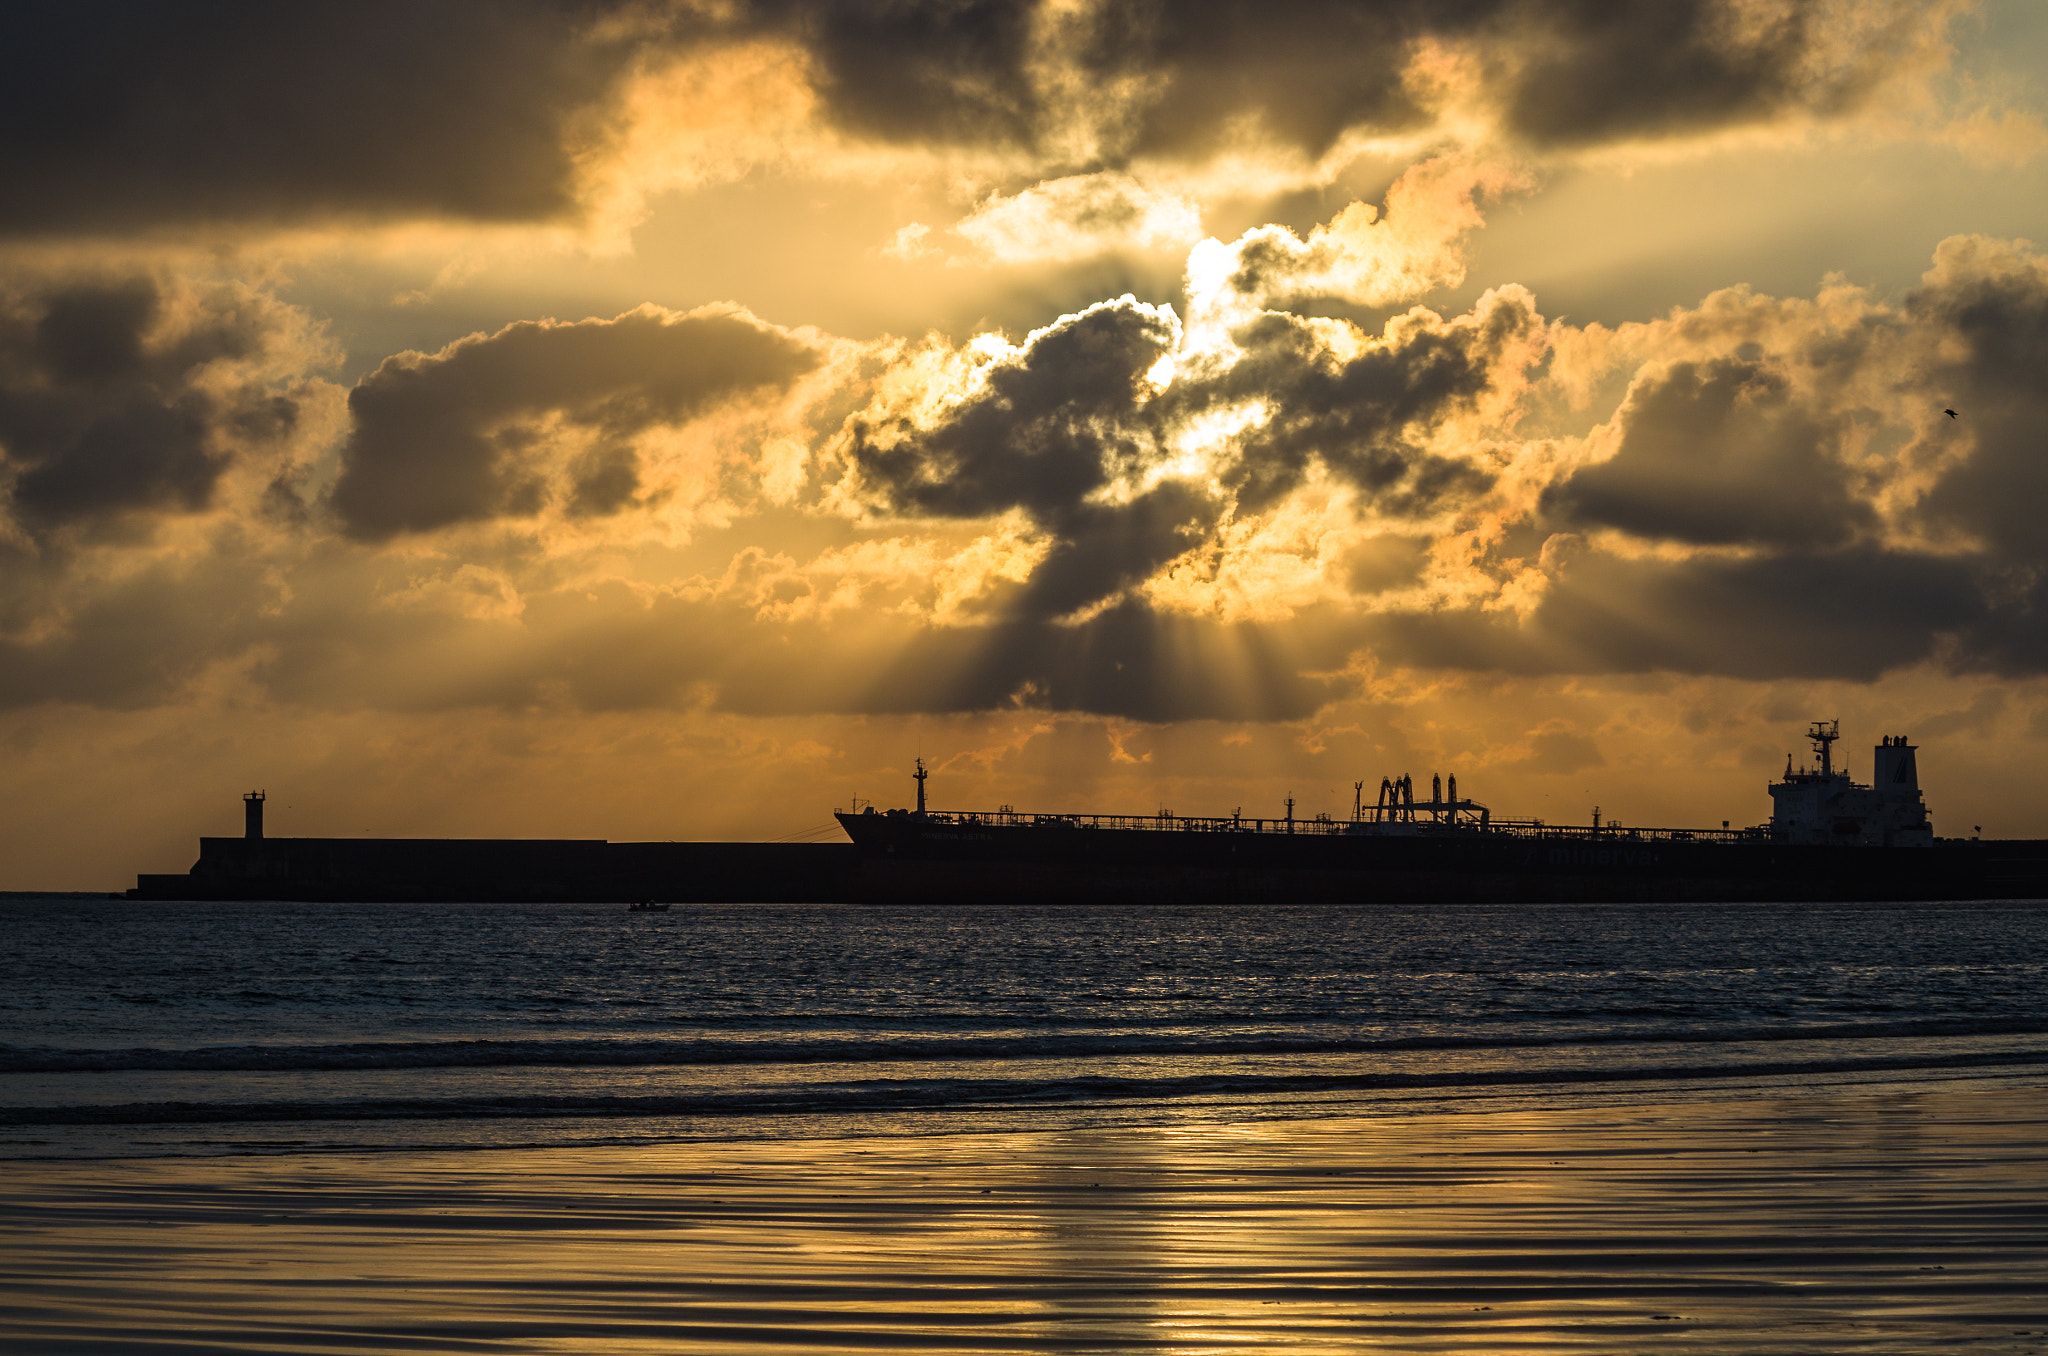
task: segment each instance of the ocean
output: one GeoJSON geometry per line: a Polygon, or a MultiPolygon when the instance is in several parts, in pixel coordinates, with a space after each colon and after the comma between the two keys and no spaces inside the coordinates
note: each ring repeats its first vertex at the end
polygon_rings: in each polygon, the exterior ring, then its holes
{"type": "Polygon", "coordinates": [[[0,900],[0,1158],[124,1158],[579,1146],[1163,1125],[1637,1099],[1779,1097],[1793,1090],[2039,1081],[2048,1059],[2048,904],[1215,908],[679,906],[664,914],[628,914],[623,906],[168,903],[58,896],[0,900]]]}

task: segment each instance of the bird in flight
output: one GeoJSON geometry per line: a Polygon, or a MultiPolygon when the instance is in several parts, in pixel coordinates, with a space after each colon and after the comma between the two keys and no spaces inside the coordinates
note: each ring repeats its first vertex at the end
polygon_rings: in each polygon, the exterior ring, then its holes
{"type": "Polygon", "coordinates": [[[1957,412],[1951,408],[1945,408],[1944,413],[1953,420],[1958,417],[1957,412]]]}

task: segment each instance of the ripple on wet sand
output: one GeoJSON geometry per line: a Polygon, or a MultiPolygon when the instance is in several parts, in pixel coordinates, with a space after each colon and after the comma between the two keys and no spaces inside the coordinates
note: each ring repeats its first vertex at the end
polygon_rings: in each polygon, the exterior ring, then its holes
{"type": "Polygon", "coordinates": [[[0,1206],[0,1352],[953,1351],[1382,1351],[1799,1352],[2048,1351],[2048,1098],[2032,1085],[1787,1097],[1782,1100],[1197,1124],[1141,1129],[674,1145],[663,1148],[11,1164],[0,1206]]]}

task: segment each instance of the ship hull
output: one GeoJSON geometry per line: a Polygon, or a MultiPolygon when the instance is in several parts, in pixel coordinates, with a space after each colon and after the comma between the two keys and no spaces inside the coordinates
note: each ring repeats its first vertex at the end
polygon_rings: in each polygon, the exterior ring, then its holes
{"type": "Polygon", "coordinates": [[[2048,898],[2048,841],[1943,841],[1921,848],[1791,846],[1764,842],[1644,841],[1621,836],[1546,839],[1477,831],[1401,836],[1071,827],[931,820],[901,815],[841,815],[852,845],[812,845],[510,840],[203,839],[200,859],[188,874],[144,876],[133,894],[139,898],[321,900],[827,902],[970,904],[1165,904],[1921,901],[2048,898]]]}
{"type": "Polygon", "coordinates": [[[921,902],[1088,903],[1666,902],[1926,901],[2048,897],[2048,841],[1941,841],[1924,848],[1806,847],[1755,841],[1632,840],[1628,837],[1551,839],[1474,831],[1408,836],[1320,832],[1299,834],[928,821],[909,815],[839,815],[860,852],[859,880],[869,897],[921,902]]]}

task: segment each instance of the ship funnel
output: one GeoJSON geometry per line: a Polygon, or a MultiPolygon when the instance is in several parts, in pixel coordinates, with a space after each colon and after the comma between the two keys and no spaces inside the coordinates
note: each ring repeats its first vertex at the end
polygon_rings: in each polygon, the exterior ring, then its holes
{"type": "Polygon", "coordinates": [[[1915,747],[1907,742],[1906,736],[1884,736],[1880,745],[1875,748],[1873,764],[1873,786],[1911,793],[1918,791],[1915,747]]]}
{"type": "Polygon", "coordinates": [[[263,807],[266,797],[265,792],[259,790],[245,794],[243,798],[245,803],[245,838],[249,840],[260,840],[264,837],[263,816],[263,807]]]}

